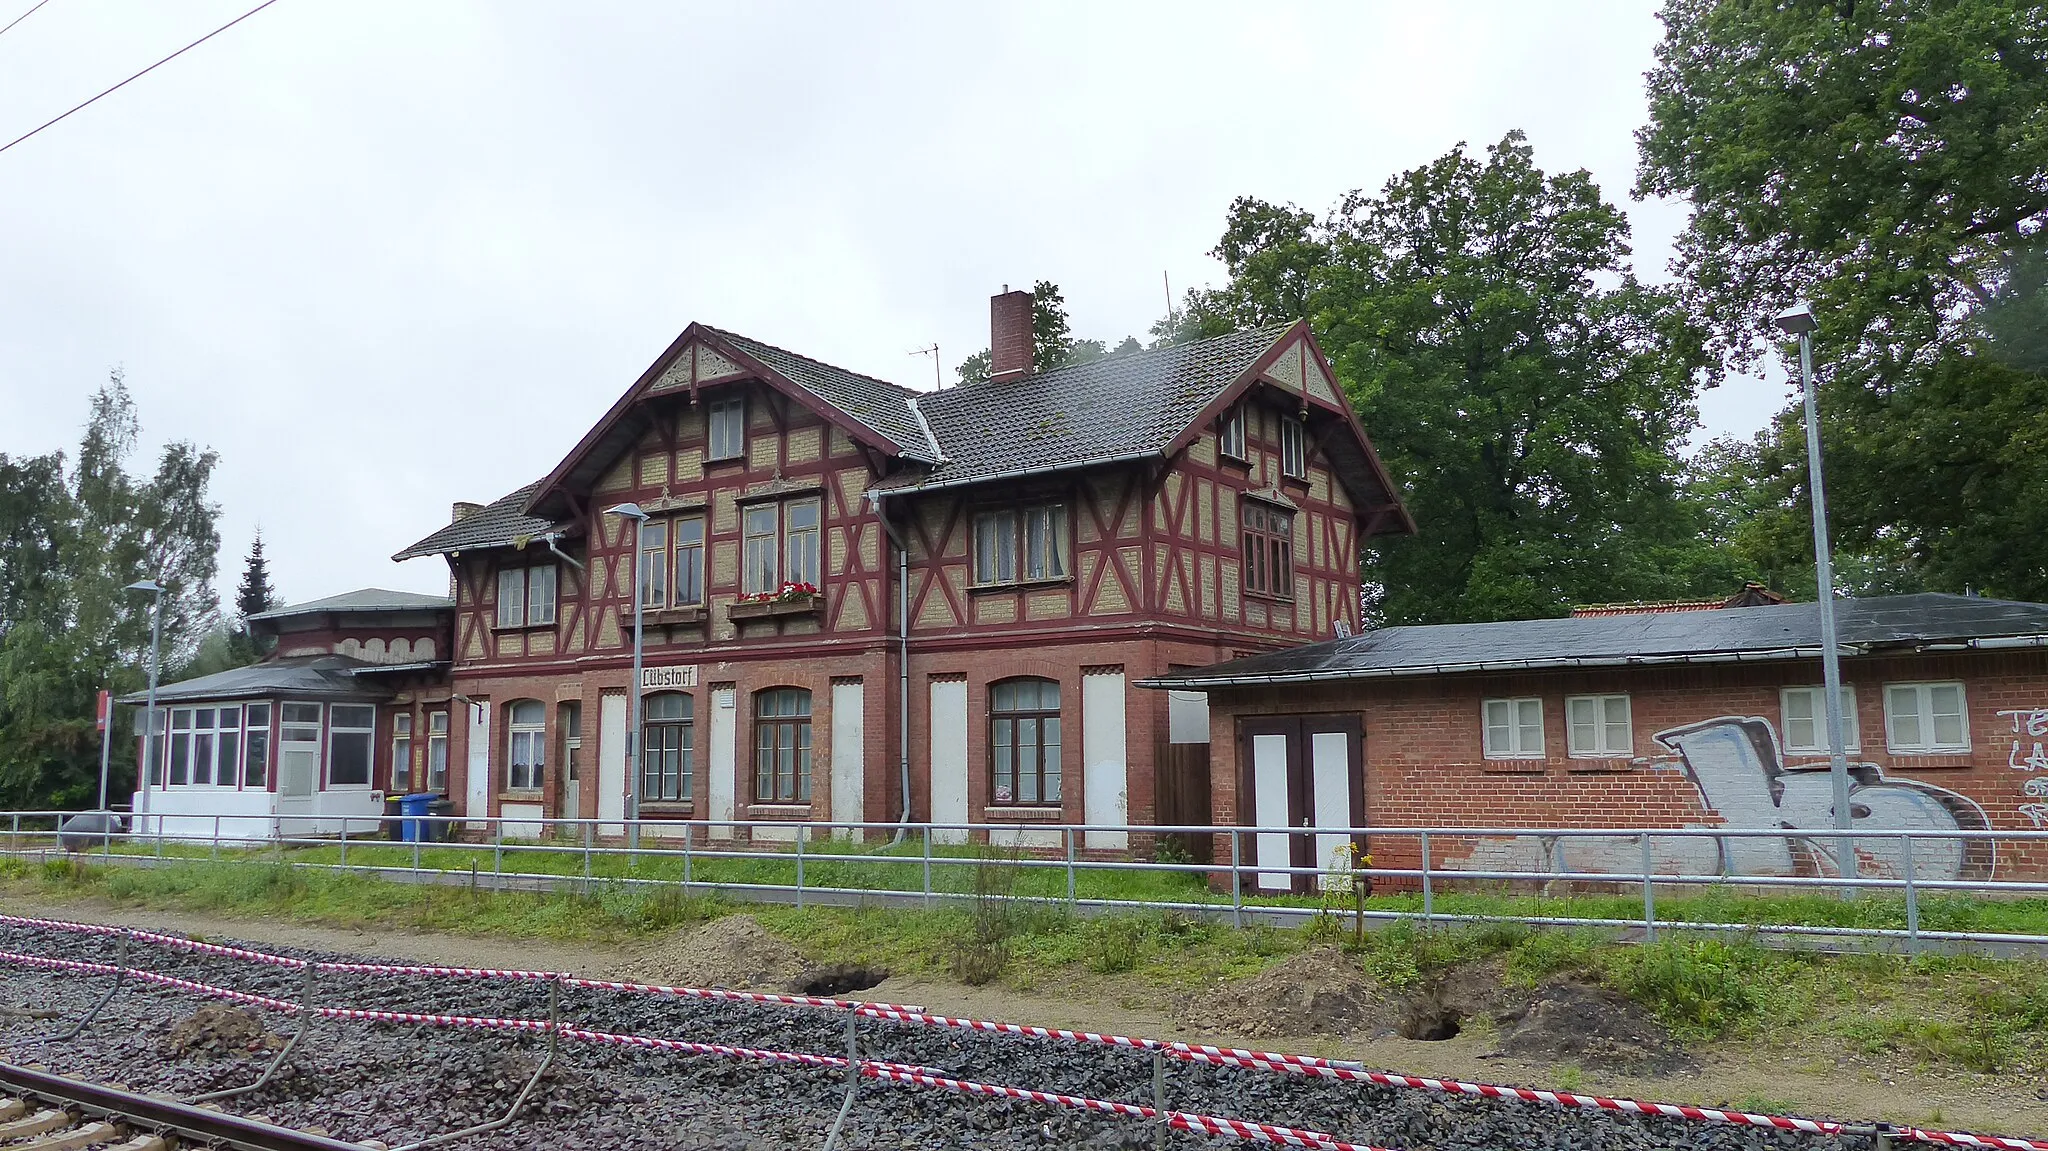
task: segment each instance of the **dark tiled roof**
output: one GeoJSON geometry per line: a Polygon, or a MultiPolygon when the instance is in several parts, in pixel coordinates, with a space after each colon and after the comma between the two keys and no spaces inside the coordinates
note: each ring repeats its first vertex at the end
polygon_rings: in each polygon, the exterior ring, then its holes
{"type": "MultiPolygon", "coordinates": [[[[160,685],[157,694],[158,704],[197,700],[255,698],[283,695],[306,699],[380,700],[389,698],[391,693],[355,676],[357,671],[378,666],[340,654],[282,658],[170,684],[160,685]]],[[[122,696],[121,703],[145,704],[149,694],[145,691],[122,696]]]]}
{"type": "MultiPolygon", "coordinates": [[[[1152,687],[1200,687],[1387,677],[1414,677],[1458,672],[1806,658],[1817,658],[1820,641],[1818,604],[1807,602],[1691,612],[1630,614],[1485,623],[1394,627],[1145,680],[1152,687]]],[[[1847,654],[2014,638],[2048,648],[2048,605],[1930,593],[1837,601],[1838,636],[1847,654]]]]}
{"type": "Polygon", "coordinates": [[[918,395],[917,403],[947,458],[927,475],[896,477],[875,486],[885,489],[961,484],[1020,473],[1053,471],[1162,451],[1215,399],[1277,341],[1290,325],[1276,325],[1177,346],[1124,354],[1003,383],[982,383],[918,395]]]}
{"type": "Polygon", "coordinates": [[[525,515],[521,509],[538,485],[537,481],[504,496],[465,518],[441,528],[392,557],[395,561],[478,548],[510,546],[522,537],[535,537],[564,526],[548,519],[525,515]]]}
{"type": "Polygon", "coordinates": [[[304,615],[331,613],[361,613],[423,611],[452,608],[454,600],[441,596],[373,588],[353,591],[305,603],[290,605],[248,616],[249,621],[275,620],[304,615]]]}
{"type": "Polygon", "coordinates": [[[932,445],[913,415],[908,402],[915,393],[901,386],[845,370],[732,332],[706,327],[708,331],[892,443],[907,457],[925,463],[936,463],[932,445]]]}

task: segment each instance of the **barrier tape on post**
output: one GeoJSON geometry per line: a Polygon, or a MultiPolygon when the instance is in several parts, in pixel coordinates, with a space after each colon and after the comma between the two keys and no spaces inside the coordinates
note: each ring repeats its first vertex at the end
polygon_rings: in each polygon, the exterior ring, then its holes
{"type": "MultiPolygon", "coordinates": [[[[866,1017],[918,1025],[972,1030],[1163,1053],[1187,1061],[1490,1099],[1509,1100],[1691,1120],[1720,1122],[1819,1135],[1841,1134],[1857,1125],[1830,1121],[1413,1076],[1368,1070],[1356,1062],[937,1015],[909,1006],[796,995],[676,987],[590,979],[547,972],[502,969],[326,962],[310,964],[318,969],[367,974],[469,976],[487,978],[554,979],[585,988],[780,1005],[848,1009],[866,1017]]],[[[1886,1128],[1894,1139],[1998,1151],[2048,1151],[2048,1140],[1993,1136],[1910,1127],[1886,1128]]],[[[546,1030],[546,1022],[322,1007],[321,1013],[345,1018],[518,1030],[546,1030]]],[[[305,967],[310,961],[137,930],[130,937],[182,949],[279,966],[305,967]]],[[[299,1010],[289,1002],[127,967],[128,974],[144,981],[288,1012],[299,1010]]],[[[104,936],[118,935],[129,929],[0,914],[0,924],[104,936]]],[[[0,961],[56,969],[112,974],[114,966],[0,951],[0,961]]],[[[636,1036],[617,1036],[590,1040],[718,1055],[722,1046],[636,1036]]],[[[790,1056],[783,1061],[808,1063],[837,1057],[757,1052],[759,1058],[790,1056]]],[[[873,1064],[905,1074],[945,1079],[930,1070],[891,1064],[873,1064]]],[[[723,1048],[742,1058],[754,1049],[723,1048]]],[[[844,1059],[815,1065],[845,1067],[844,1059]]],[[[1221,1128],[1200,1127],[1208,1133],[1231,1133],[1221,1128]]],[[[585,1032],[573,1037],[603,1036],[609,1033],[585,1032]]],[[[1191,1115],[1190,1121],[1215,1119],[1191,1115]]]]}

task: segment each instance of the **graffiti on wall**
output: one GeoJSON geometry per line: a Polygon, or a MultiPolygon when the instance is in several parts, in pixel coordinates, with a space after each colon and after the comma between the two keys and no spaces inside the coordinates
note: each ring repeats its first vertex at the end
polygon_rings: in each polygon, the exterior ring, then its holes
{"type": "Polygon", "coordinates": [[[2048,771],[2048,707],[1999,711],[1998,716],[2010,719],[2012,737],[2008,765],[2012,769],[2028,772],[2048,771]],[[2028,740],[2032,740],[2030,751],[2024,746],[2028,740]]]}
{"type": "MultiPolygon", "coordinates": [[[[1712,875],[1835,875],[1831,845],[1836,838],[1831,771],[1828,762],[1787,763],[1775,726],[1763,717],[1721,716],[1656,732],[1652,737],[1674,754],[1645,762],[1645,768],[1680,771],[1697,790],[1699,803],[1720,821],[1689,826],[1786,831],[1782,836],[1704,837],[1650,837],[1651,862],[1661,872],[1712,875]]],[[[1878,878],[1903,878],[1907,864],[1903,841],[1895,836],[1871,836],[1870,831],[1989,831],[1991,824],[1982,806],[1958,792],[1919,780],[1888,776],[1879,764],[1851,762],[1849,832],[1865,832],[1853,841],[1860,875],[1878,878]]],[[[1522,837],[1475,848],[1467,867],[1571,872],[1638,873],[1645,857],[1641,837],[1522,837]]],[[[1915,879],[1989,878],[1996,857],[1991,840],[1915,838],[1910,851],[1915,879]]],[[[2048,802],[2024,805],[2020,812],[2039,826],[2048,825],[2048,802]]],[[[2048,796],[2048,774],[2027,781],[2027,794],[2048,796]]]]}

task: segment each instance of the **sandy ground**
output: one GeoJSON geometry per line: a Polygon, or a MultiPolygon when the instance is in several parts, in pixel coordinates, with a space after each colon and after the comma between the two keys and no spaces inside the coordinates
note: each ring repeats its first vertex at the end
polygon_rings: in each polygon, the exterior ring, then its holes
{"type": "MultiPolygon", "coordinates": [[[[1884,1065],[1858,1057],[1835,1060],[1750,1049],[1694,1049],[1699,1069],[1670,1075],[1629,1076],[1575,1069],[1581,1093],[1717,1106],[1767,1100],[1807,1116],[1907,1124],[2037,1138],[2048,1136],[2048,1081],[1953,1072],[1936,1075],[1906,1064],[1884,1065]]],[[[891,978],[862,997],[923,1006],[939,1013],[1068,1028],[1225,1044],[1360,1060],[1369,1066],[1412,1075],[1558,1088],[1562,1067],[1490,1054],[1493,1038],[1478,1027],[1450,1040],[1430,1042],[1401,1039],[1337,1040],[1329,1036],[1267,1037],[1255,1041],[1187,1026],[1168,1005],[1132,987],[1104,986],[1090,999],[915,978],[891,978]]],[[[70,901],[10,898],[9,913],[103,923],[456,966],[539,968],[619,979],[639,955],[635,948],[404,931],[337,928],[268,919],[237,919],[200,913],[112,907],[98,900],[70,901]]]]}

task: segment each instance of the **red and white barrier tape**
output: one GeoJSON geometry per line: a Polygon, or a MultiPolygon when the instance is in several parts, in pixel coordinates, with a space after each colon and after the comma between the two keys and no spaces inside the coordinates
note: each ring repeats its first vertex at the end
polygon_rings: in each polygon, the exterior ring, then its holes
{"type": "Polygon", "coordinates": [[[130,967],[84,961],[68,960],[10,952],[0,952],[0,961],[44,969],[73,971],[91,974],[114,974],[118,972],[138,981],[190,991],[203,995],[282,1011],[297,1012],[299,1006],[286,1001],[130,967]]]}
{"type": "MultiPolygon", "coordinates": [[[[662,986],[581,978],[553,972],[503,969],[321,962],[317,969],[366,974],[454,976],[535,980],[559,979],[568,986],[715,1000],[850,1009],[868,1017],[904,1023],[1051,1039],[1164,1053],[1182,1060],[1491,1099],[1507,1099],[1652,1116],[1728,1123],[1815,1134],[1841,1134],[1847,1126],[1840,1122],[1422,1077],[1372,1071],[1347,1061],[937,1015],[908,1006],[796,995],[662,986]]],[[[179,948],[281,966],[304,967],[308,961],[155,933],[101,925],[0,915],[0,924],[109,936],[128,932],[132,938],[179,948]]],[[[1953,1146],[2012,1151],[2048,1151],[2048,1141],[1904,1127],[1891,1131],[1895,1138],[1953,1146]]],[[[491,1026],[521,1030],[547,1029],[540,1021],[494,1021],[471,1017],[326,1008],[321,1013],[353,1018],[457,1026],[491,1026]]],[[[131,969],[130,974],[148,981],[287,1011],[299,1009],[288,1002],[131,969]]],[[[717,1055],[719,1046],[621,1035],[604,1041],[717,1055]]],[[[0,960],[105,973],[116,967],[0,952],[0,960]]],[[[790,1061],[830,1060],[834,1057],[760,1053],[761,1057],[791,1055],[790,1061]]],[[[821,1066],[845,1066],[844,1059],[821,1066]]]]}

